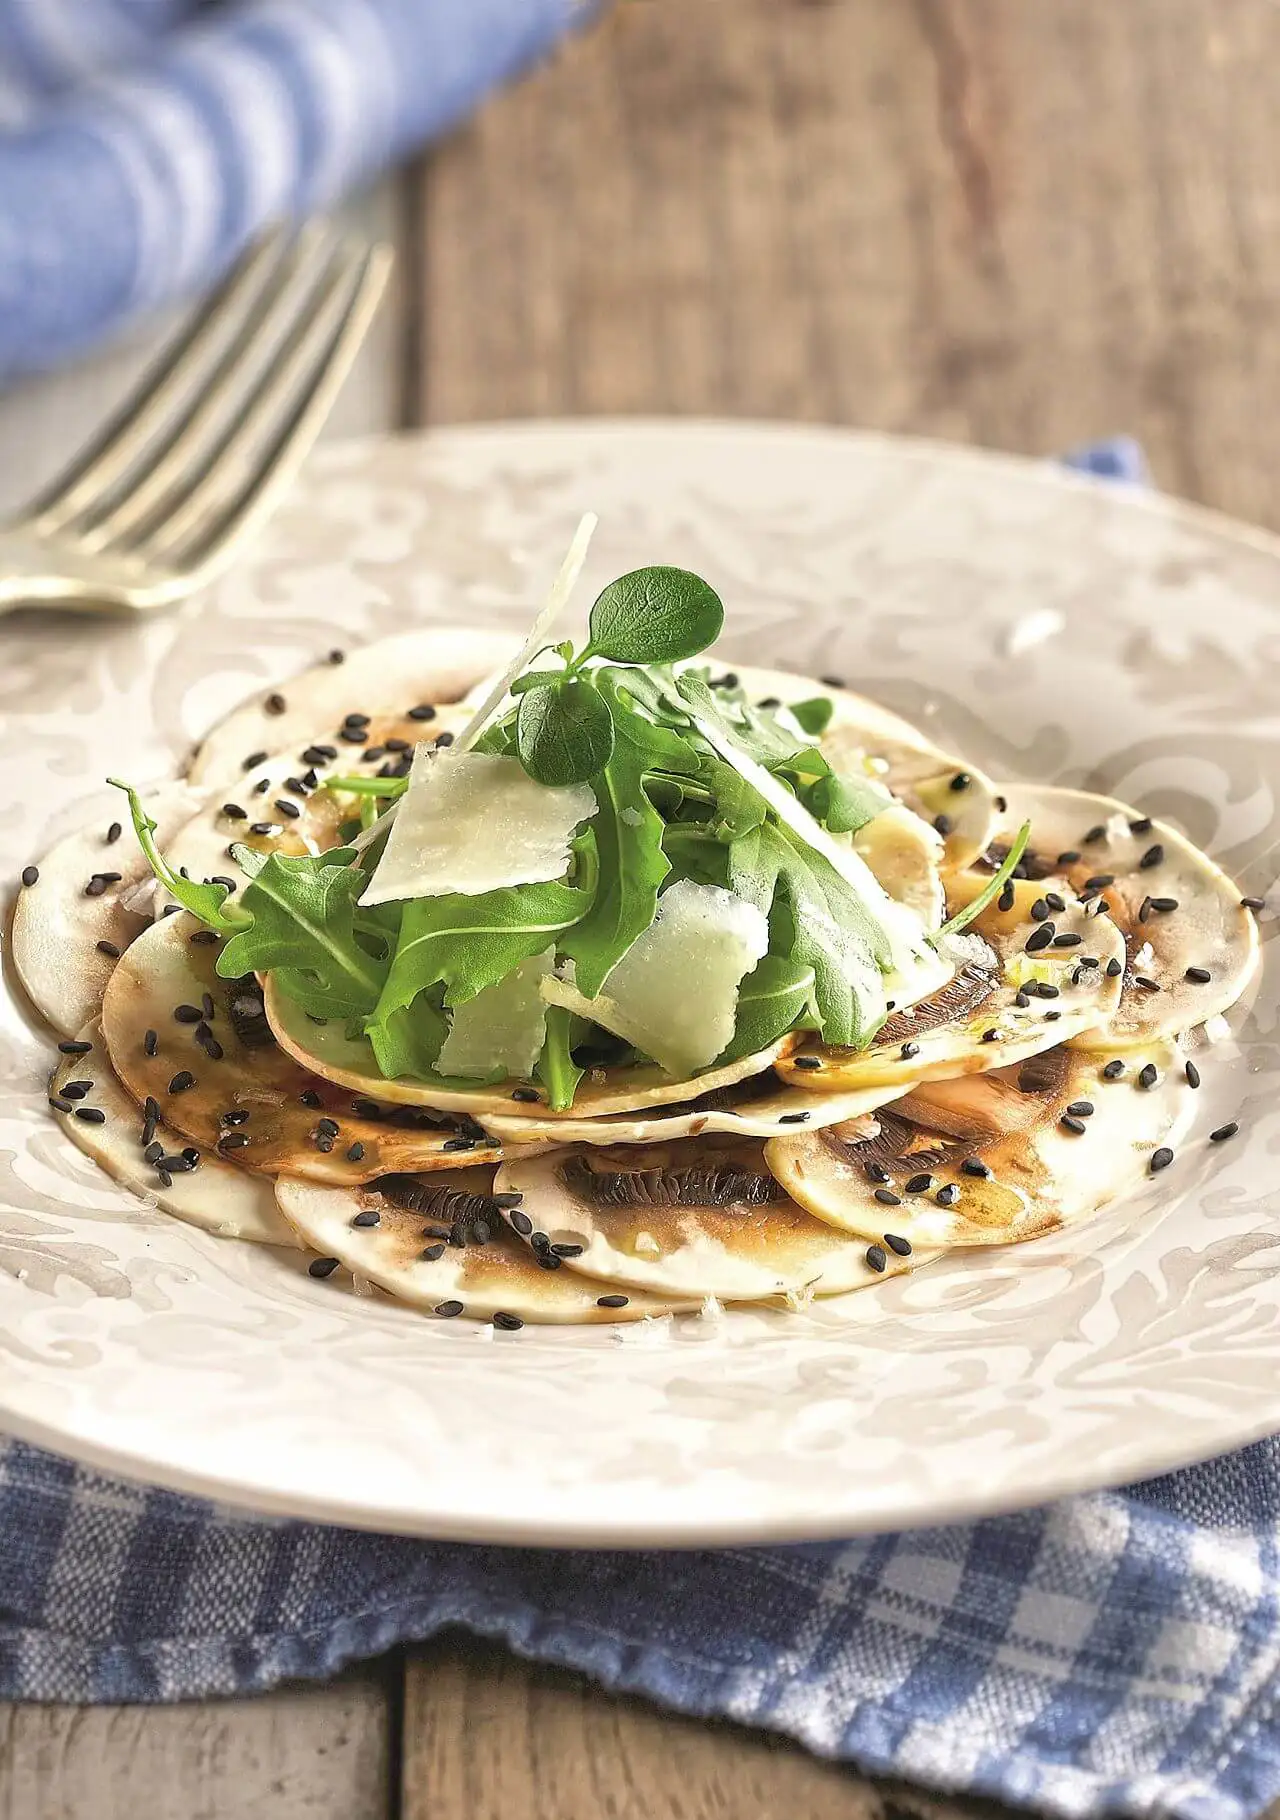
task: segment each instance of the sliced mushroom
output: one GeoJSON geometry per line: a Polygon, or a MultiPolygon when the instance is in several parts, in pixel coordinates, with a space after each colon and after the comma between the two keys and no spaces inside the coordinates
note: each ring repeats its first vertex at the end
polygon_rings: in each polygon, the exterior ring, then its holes
{"type": "Polygon", "coordinates": [[[868,1286],[923,1259],[869,1253],[867,1245],[838,1235],[798,1207],[769,1174],[760,1143],[701,1138],[655,1147],[566,1147],[532,1160],[512,1153],[494,1178],[497,1192],[519,1194],[520,1204],[506,1216],[533,1248],[571,1247],[568,1265],[609,1283],[677,1296],[749,1302],[810,1293],[826,1296],[868,1286]]]}
{"type": "MultiPolygon", "coordinates": [[[[123,796],[118,798],[120,814],[100,813],[89,826],[59,842],[40,861],[36,883],[22,888],[15,904],[11,936],[11,952],[16,972],[36,1008],[64,1036],[72,1037],[98,1010],[116,958],[111,949],[123,950],[148,925],[150,907],[129,908],[130,900],[151,874],[130,829],[123,796]],[[111,843],[105,839],[107,828],[122,820],[123,830],[111,843]]],[[[144,806],[166,840],[199,809],[203,795],[183,784],[173,784],[146,797],[144,806]]]]}
{"type": "Polygon", "coordinates": [[[239,843],[259,853],[291,856],[324,852],[341,844],[343,827],[359,819],[360,799],[324,788],[325,779],[336,776],[374,778],[389,765],[409,756],[415,744],[455,733],[467,718],[465,709],[455,706],[439,708],[429,723],[401,717],[376,719],[366,726],[329,729],[317,742],[305,742],[269,757],[207,800],[161,847],[171,867],[199,880],[222,876],[237,880],[243,875],[230,850],[239,843]],[[344,739],[343,732],[360,733],[357,741],[344,739]],[[388,738],[398,743],[388,751],[388,738]]]}
{"type": "Polygon", "coordinates": [[[498,1115],[548,1122],[596,1117],[654,1106],[679,1104],[762,1074],[795,1044],[796,1037],[788,1035],[765,1050],[684,1081],[674,1081],[654,1065],[592,1069],[580,1083],[573,1106],[561,1113],[547,1106],[541,1090],[522,1084],[457,1090],[425,1080],[384,1080],[368,1042],[350,1038],[338,1024],[316,1026],[268,980],[265,994],[267,1016],[280,1045],[306,1067],[330,1081],[359,1093],[369,1093],[389,1104],[425,1106],[468,1113],[481,1120],[498,1115]]]}
{"type": "Polygon", "coordinates": [[[340,664],[324,660],[289,680],[259,692],[254,699],[231,712],[206,735],[189,766],[190,781],[213,788],[231,785],[244,776],[246,758],[253,754],[299,750],[316,741],[324,742],[349,714],[364,714],[372,720],[402,715],[415,706],[459,702],[475,681],[507,661],[519,642],[507,633],[445,626],[395,635],[351,651],[340,664]]]}
{"type": "Polygon", "coordinates": [[[203,1150],[193,1156],[187,1137],[166,1123],[146,1121],[111,1069],[97,1022],[83,1028],[77,1040],[90,1046],[82,1053],[61,1058],[49,1091],[56,1101],[69,1086],[77,1096],[65,1102],[74,1109],[59,1114],[64,1132],[76,1146],[124,1186],[145,1197],[147,1203],[217,1236],[285,1246],[298,1244],[293,1231],[279,1215],[270,1186],[203,1150]],[[100,1111],[101,1123],[92,1119],[100,1111]]]}
{"type": "Polygon", "coordinates": [[[465,1116],[407,1111],[352,1094],[304,1069],[275,1043],[263,1011],[260,990],[254,980],[228,981],[216,974],[218,944],[208,942],[193,919],[181,914],[162,919],[133,944],[113,974],[103,1005],[103,1032],[115,1070],[139,1104],[153,1097],[167,1120],[190,1139],[249,1170],[352,1186],[392,1171],[425,1171],[457,1167],[462,1156],[477,1164],[497,1161],[502,1150],[465,1116]]]}
{"type": "Polygon", "coordinates": [[[1173,1044],[1161,1044],[1131,1054],[1123,1075],[1105,1076],[1102,1057],[1063,1047],[992,1074],[924,1084],[880,1117],[878,1135],[868,1140],[835,1128],[769,1142],[764,1153],[768,1167],[796,1201],[833,1227],[868,1238],[890,1234],[915,1246],[992,1246],[1028,1240],[1080,1220],[1140,1184],[1158,1147],[1175,1142],[1193,1118],[1195,1103],[1173,1044]]]}
{"type": "Polygon", "coordinates": [[[1115,799],[1084,791],[1040,785],[1002,785],[1007,808],[1000,822],[999,839],[1029,820],[1033,831],[1023,863],[1031,878],[1016,885],[1019,903],[1024,909],[1055,886],[1101,897],[1123,935],[1127,949],[1124,991],[1119,1009],[1098,1034],[1079,1036],[1081,1046],[1111,1049],[1141,1045],[1183,1032],[1228,1009],[1242,995],[1258,964],[1259,948],[1255,919],[1241,904],[1241,891],[1211,859],[1175,829],[1115,799]]]}
{"type": "Polygon", "coordinates": [[[301,1241],[325,1258],[332,1258],[402,1302],[441,1317],[546,1324],[598,1324],[630,1322],[696,1307],[695,1302],[637,1291],[623,1297],[554,1261],[545,1264],[505,1226],[500,1208],[492,1200],[492,1170],[466,1169],[432,1177],[402,1178],[360,1189],[331,1187],[281,1178],[276,1187],[280,1210],[301,1241]],[[459,1227],[460,1244],[438,1236],[456,1226],[451,1208],[469,1212],[469,1223],[459,1227]]]}
{"type": "Polygon", "coordinates": [[[951,943],[958,963],[955,976],[940,993],[892,1016],[870,1046],[860,1051],[830,1048],[811,1038],[774,1065],[784,1082],[811,1092],[851,1091],[895,1084],[904,1089],[918,1081],[992,1070],[1052,1047],[1085,1030],[1105,1026],[1119,1004],[1125,945],[1115,925],[1074,902],[1044,921],[1032,920],[1025,904],[1003,913],[996,902],[981,913],[967,933],[951,943]]]}

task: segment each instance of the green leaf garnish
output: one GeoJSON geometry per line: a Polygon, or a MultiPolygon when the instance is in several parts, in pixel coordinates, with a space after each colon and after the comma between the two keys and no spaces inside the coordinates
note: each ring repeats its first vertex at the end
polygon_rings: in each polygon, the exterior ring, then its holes
{"type": "Polygon", "coordinates": [[[357,1018],[368,1015],[376,1005],[389,969],[385,958],[378,959],[358,940],[356,900],[367,881],[362,871],[350,865],[350,849],[335,849],[318,856],[268,856],[244,891],[240,908],[252,916],[249,925],[239,928],[218,956],[218,972],[231,979],[250,973],[272,973],[284,994],[315,1016],[357,1018]]]}
{"type": "Polygon", "coordinates": [[[623,576],[604,589],[593,606],[589,622],[589,643],[579,662],[592,655],[630,664],[667,663],[696,655],[715,641],[723,627],[724,609],[717,593],[700,577],[683,569],[661,566],[637,570],[623,576]]]}
{"type": "Polygon", "coordinates": [[[717,1066],[764,1050],[808,1016],[815,1023],[814,1000],[816,980],[813,968],[785,955],[767,954],[741,983],[734,1037],[717,1060],[717,1066]]]}
{"type": "Polygon", "coordinates": [[[554,1110],[563,1111],[572,1107],[577,1087],[585,1071],[572,1059],[571,1046],[573,1027],[581,1022],[563,1007],[552,1006],[547,1009],[544,1045],[534,1073],[547,1094],[548,1105],[554,1110]]]}
{"type": "Polygon", "coordinates": [[[560,677],[555,685],[526,692],[520,698],[516,726],[518,756],[526,773],[537,782],[553,788],[592,780],[608,762],[614,746],[614,727],[609,708],[590,679],[580,676],[560,677]]]}
{"type": "Polygon", "coordinates": [[[155,845],[154,836],[157,825],[145,812],[137,792],[131,786],[115,778],[108,778],[106,782],[126,793],[132,824],[140,846],[155,876],[174,899],[206,926],[222,934],[234,933],[251,920],[243,906],[226,903],[231,894],[226,884],[200,883],[186,878],[171,867],[155,845]]]}
{"type": "Polygon", "coordinates": [[[790,713],[806,734],[819,738],[827,729],[834,713],[834,704],[829,698],[809,698],[804,701],[788,704],[790,713]]]}
{"type": "Polygon", "coordinates": [[[934,945],[943,936],[961,931],[991,903],[1011,878],[1025,851],[1029,840],[1031,823],[1024,822],[1000,866],[977,896],[947,921],[928,938],[934,945]]]}

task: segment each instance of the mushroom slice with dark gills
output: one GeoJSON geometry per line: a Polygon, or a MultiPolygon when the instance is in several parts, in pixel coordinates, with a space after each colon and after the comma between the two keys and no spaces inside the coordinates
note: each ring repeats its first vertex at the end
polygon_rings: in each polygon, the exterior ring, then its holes
{"type": "Polygon", "coordinates": [[[495,1114],[550,1123],[683,1103],[762,1074],[797,1043],[797,1036],[786,1035],[763,1051],[708,1070],[689,1080],[675,1080],[654,1064],[601,1067],[590,1071],[579,1084],[573,1106],[560,1113],[548,1107],[540,1090],[521,1082],[461,1089],[436,1084],[426,1079],[385,1079],[379,1071],[370,1043],[350,1037],[336,1022],[318,1027],[268,979],[265,988],[266,1013],[279,1044],[308,1069],[351,1091],[376,1097],[391,1105],[424,1106],[466,1113],[481,1121],[495,1114]]]}
{"type": "Polygon", "coordinates": [[[276,1045],[264,1016],[256,980],[226,981],[216,973],[217,945],[184,913],[158,921],[128,950],[112,978],[103,1004],[103,1032],[115,1070],[140,1106],[153,1099],[166,1120],[189,1139],[250,1170],[340,1184],[358,1184],[390,1171],[454,1168],[463,1157],[478,1164],[496,1162],[502,1151],[467,1118],[384,1107],[311,1074],[276,1045]]]}
{"type": "MultiPolygon", "coordinates": [[[[340,793],[324,787],[331,777],[375,779],[398,768],[406,775],[415,745],[455,733],[466,722],[466,711],[456,706],[437,709],[429,723],[402,717],[376,719],[366,725],[331,728],[318,743],[303,743],[266,758],[212,796],[161,845],[170,866],[196,880],[242,877],[231,848],[241,844],[259,853],[292,856],[324,852],[342,844],[343,832],[359,821],[362,798],[352,793],[340,793]]],[[[167,901],[165,889],[156,882],[157,904],[167,901]]]]}
{"type": "MultiPolygon", "coordinates": [[[[206,735],[189,766],[190,781],[212,788],[233,785],[243,777],[248,756],[302,750],[314,742],[343,745],[332,734],[366,716],[371,721],[390,721],[408,715],[420,738],[430,736],[430,720],[413,718],[411,711],[459,702],[475,681],[509,660],[520,642],[509,634],[475,628],[435,627],[393,636],[348,652],[339,663],[326,658],[293,678],[261,689],[252,700],[231,712],[206,735]]],[[[353,740],[349,749],[358,752],[362,747],[353,740]]]]}
{"type": "Polygon", "coordinates": [[[725,1302],[836,1294],[867,1286],[918,1261],[878,1250],[869,1258],[867,1244],[846,1237],[802,1210],[768,1172],[759,1142],[701,1138],[656,1147],[564,1148],[533,1158],[510,1154],[495,1178],[496,1190],[522,1197],[507,1218],[535,1250],[559,1249],[569,1267],[615,1285],[682,1297],[714,1297],[725,1302]]]}
{"type": "MultiPolygon", "coordinates": [[[[996,901],[981,912],[965,934],[942,940],[956,962],[956,973],[943,989],[909,1009],[892,1013],[869,1047],[862,1050],[836,1049],[809,1039],[774,1065],[787,1085],[813,1092],[849,1091],[992,1070],[1052,1047],[1081,1032],[1105,1026],[1119,1005],[1125,944],[1113,923],[1075,903],[1041,922],[1033,918],[1026,903],[1004,913],[996,901]]],[[[950,881],[967,889],[976,875],[967,874],[950,881]]]]}
{"type": "Polygon", "coordinates": [[[552,1252],[534,1253],[504,1222],[502,1208],[493,1200],[493,1175],[490,1169],[464,1169],[439,1175],[391,1177],[362,1188],[340,1188],[282,1178],[275,1184],[280,1210],[301,1241],[325,1258],[332,1258],[402,1302],[439,1317],[559,1325],[631,1322],[697,1307],[696,1300],[634,1290],[626,1295],[569,1269],[552,1252]]]}
{"type": "MultiPolygon", "coordinates": [[[[151,882],[151,870],[123,819],[108,808],[78,832],[63,839],[40,860],[33,883],[23,886],[15,903],[11,939],[14,968],[36,1008],[62,1034],[71,1038],[98,1010],[117,955],[146,927],[151,913],[146,902],[132,908],[140,887],[151,882]]],[[[157,825],[161,841],[169,838],[200,808],[201,793],[181,784],[168,785],[144,799],[144,808],[157,825]]]]}
{"type": "Polygon", "coordinates": [[[50,1085],[51,1099],[72,1109],[59,1112],[63,1130],[73,1143],[117,1181],[174,1217],[218,1236],[292,1247],[298,1243],[293,1231],[280,1216],[269,1184],[226,1163],[208,1151],[192,1147],[187,1136],[164,1122],[144,1116],[111,1069],[97,1022],[79,1032],[80,1053],[62,1057],[50,1085]]]}
{"type": "Polygon", "coordinates": [[[1185,1031],[1228,1009],[1243,993],[1258,963],[1259,945],[1254,917],[1241,903],[1241,891],[1211,859],[1176,830],[1115,799],[1083,791],[1035,784],[1002,785],[1008,808],[1001,822],[1001,839],[1029,819],[1033,832],[1022,864],[1030,878],[1014,882],[1019,909],[1025,911],[1052,891],[1103,901],[1126,943],[1124,990],[1118,1011],[1096,1035],[1083,1034],[1076,1039],[1081,1045],[1109,1049],[1137,1046],[1185,1031]]]}
{"type": "Polygon", "coordinates": [[[1135,1053],[1117,1079],[1104,1075],[1104,1057],[1062,1047],[993,1073],[927,1082],[879,1116],[879,1132],[870,1140],[833,1128],[768,1143],[765,1163],[798,1203],[833,1227],[869,1239],[888,1231],[915,1246],[992,1246],[1028,1240],[1078,1221],[1142,1183],[1156,1149],[1175,1142],[1193,1118],[1195,1104],[1174,1045],[1164,1042],[1135,1053]]]}
{"type": "Polygon", "coordinates": [[[704,1135],[735,1135],[741,1137],[785,1136],[796,1128],[869,1121],[878,1108],[897,1097],[902,1088],[879,1087],[847,1093],[811,1094],[781,1085],[771,1071],[678,1105],[594,1117],[560,1118],[517,1118],[504,1113],[485,1113],[481,1121],[488,1133],[508,1147],[531,1142],[645,1145],[704,1135]]]}

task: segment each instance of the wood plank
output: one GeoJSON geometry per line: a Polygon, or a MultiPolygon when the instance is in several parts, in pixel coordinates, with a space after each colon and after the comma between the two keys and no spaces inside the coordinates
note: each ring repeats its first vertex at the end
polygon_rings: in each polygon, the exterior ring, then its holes
{"type": "Polygon", "coordinates": [[[386,1820],[392,1810],[392,1743],[385,1673],[367,1668],[324,1686],[290,1689],[262,1698],[150,1707],[0,1706],[0,1820],[230,1820],[386,1820]]]}
{"type": "Polygon", "coordinates": [[[1042,453],[1120,429],[1144,439],[1162,485],[1276,525],[1280,416],[1266,405],[1280,381],[1280,339],[1269,331],[1280,297],[1280,117],[1271,94],[1280,48],[1280,8],[1260,0],[1049,0],[915,0],[893,7],[876,0],[627,1],[480,117],[432,160],[422,187],[423,311],[418,412],[435,422],[549,413],[682,412],[824,419],[1042,453]]]}
{"type": "MultiPolygon", "coordinates": [[[[0,518],[12,511],[56,473],[136,381],[165,338],[182,319],[186,310],[176,309],[136,327],[115,344],[57,372],[24,379],[0,395],[0,518]]],[[[386,299],[324,430],[325,437],[356,435],[398,427],[403,415],[402,362],[406,341],[404,271],[394,274],[386,299]]],[[[388,178],[370,191],[345,203],[335,216],[352,231],[399,246],[401,233],[401,194],[399,178],[388,178]]]]}

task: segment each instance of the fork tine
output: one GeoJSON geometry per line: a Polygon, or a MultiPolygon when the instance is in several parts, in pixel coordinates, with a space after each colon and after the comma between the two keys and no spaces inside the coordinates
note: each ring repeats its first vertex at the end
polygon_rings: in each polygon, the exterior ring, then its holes
{"type": "Polygon", "coordinates": [[[103,485],[103,477],[117,471],[140,450],[166,416],[172,401],[189,384],[207,349],[243,299],[251,296],[279,257],[289,238],[283,230],[272,231],[231,271],[187,325],[164,348],[106,423],[69,465],[58,474],[24,512],[23,521],[50,532],[67,522],[103,485]]]}
{"type": "Polygon", "coordinates": [[[197,468],[215,459],[220,444],[215,441],[209,454],[208,435],[234,404],[244,381],[255,382],[269,357],[276,330],[292,331],[292,326],[309,308],[317,280],[335,260],[334,236],[314,223],[298,236],[213,366],[175,414],[158,439],[152,438],[141,459],[124,473],[120,492],[95,501],[67,528],[89,552],[105,550],[143,521],[158,521],[174,498],[183,496],[197,468]]]}
{"type": "Polygon", "coordinates": [[[237,546],[270,511],[290,481],[326,419],[375,314],[395,257],[389,248],[375,244],[347,269],[345,285],[334,286],[342,308],[317,354],[312,355],[313,337],[304,331],[288,359],[275,369],[246,407],[245,416],[216,465],[200,479],[178,509],[157,526],[141,548],[144,556],[169,556],[188,575],[204,580],[227,562],[237,546]],[[246,448],[289,408],[275,435],[245,474],[241,459],[246,448]],[[229,484],[233,484],[245,477],[225,505],[229,484]]]}

